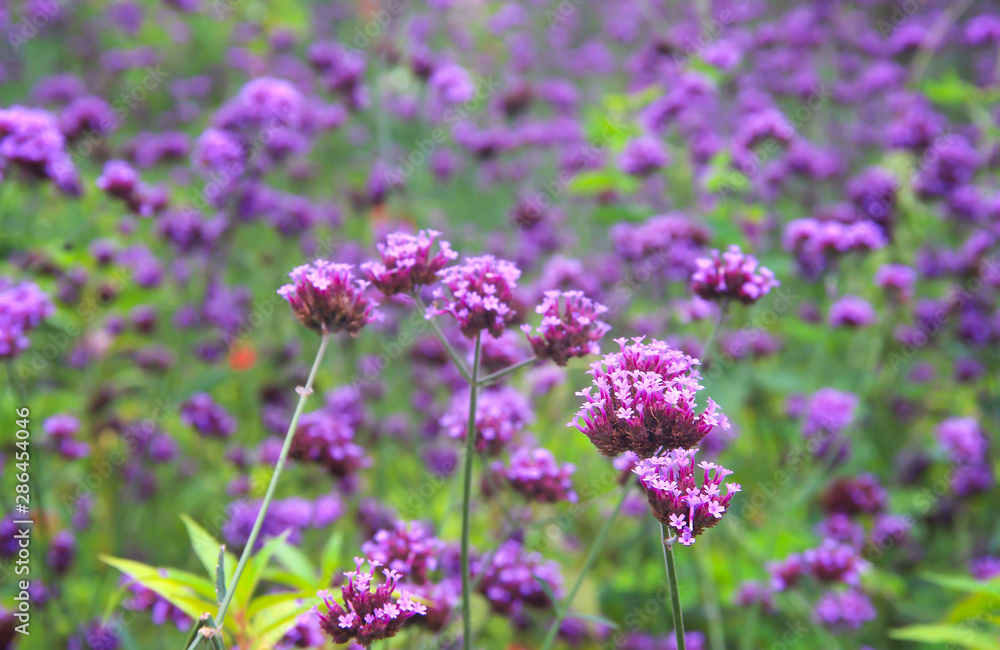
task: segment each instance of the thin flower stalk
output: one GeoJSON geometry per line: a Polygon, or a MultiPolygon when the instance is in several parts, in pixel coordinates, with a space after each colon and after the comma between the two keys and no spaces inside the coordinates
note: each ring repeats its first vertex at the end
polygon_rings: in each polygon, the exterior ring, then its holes
{"type": "Polygon", "coordinates": [[[471,377],[469,383],[469,417],[466,435],[466,446],[464,464],[463,493],[463,511],[461,545],[462,612],[463,620],[463,648],[467,650],[471,648],[472,633],[470,567],[470,528],[473,463],[476,451],[476,420],[478,389],[478,378],[481,354],[481,332],[476,337],[471,377]]]}
{"type": "Polygon", "coordinates": [[[221,604],[216,617],[217,629],[221,630],[236,588],[255,545],[259,533],[282,472],[298,426],[298,422],[307,400],[313,391],[313,384],[330,339],[330,333],[324,333],[305,386],[297,390],[299,399],[284,440],[277,463],[249,537],[227,588],[226,595],[221,604]]]}

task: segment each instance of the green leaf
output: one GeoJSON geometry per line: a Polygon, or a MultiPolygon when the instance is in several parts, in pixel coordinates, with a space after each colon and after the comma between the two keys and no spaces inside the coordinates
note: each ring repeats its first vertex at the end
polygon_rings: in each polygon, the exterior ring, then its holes
{"type": "Polygon", "coordinates": [[[249,603],[256,588],[275,551],[281,546],[287,545],[286,539],[290,531],[286,531],[279,536],[271,539],[262,546],[261,550],[252,556],[247,563],[238,585],[234,587],[235,591],[233,599],[235,603],[241,605],[249,603]]]}
{"type": "Polygon", "coordinates": [[[298,548],[285,543],[277,546],[274,552],[274,556],[280,564],[293,574],[302,579],[316,583],[318,590],[320,583],[316,570],[306,555],[298,548]]]}
{"type": "Polygon", "coordinates": [[[557,616],[558,616],[561,610],[561,604],[559,600],[556,596],[548,582],[547,582],[536,575],[532,575],[540,585],[542,589],[553,604],[553,608],[557,616]]]}
{"type": "MultiPolygon", "coordinates": [[[[181,518],[188,532],[193,550],[202,563],[210,577],[214,579],[216,575],[217,554],[220,544],[215,538],[186,514],[181,514],[181,518]]],[[[232,575],[237,561],[234,555],[226,553],[225,575],[232,575]]]]}
{"type": "MultiPolygon", "coordinates": [[[[155,592],[169,602],[175,605],[192,618],[197,619],[205,612],[213,606],[212,601],[198,597],[197,591],[183,581],[179,580],[168,571],[166,576],[162,575],[160,570],[154,567],[129,560],[102,555],[98,558],[105,563],[117,569],[143,586],[155,592]]],[[[208,585],[209,594],[212,594],[211,585],[208,585]]]]}
{"type": "Polygon", "coordinates": [[[996,581],[981,581],[970,577],[962,576],[951,576],[939,574],[927,573],[920,576],[933,583],[946,588],[965,592],[972,593],[1000,596],[1000,584],[996,581]]]}
{"type": "Polygon", "coordinates": [[[215,585],[217,602],[221,605],[226,596],[226,583],[225,560],[225,545],[220,545],[216,567],[216,581],[215,585]]]}
{"type": "Polygon", "coordinates": [[[338,531],[331,536],[323,550],[321,558],[321,579],[325,582],[329,580],[337,570],[339,566],[341,553],[344,539],[342,532],[338,531]]]}
{"type": "Polygon", "coordinates": [[[890,631],[890,637],[901,640],[915,641],[920,643],[937,644],[947,643],[974,650],[995,650],[1000,649],[1000,642],[995,637],[970,629],[966,626],[932,625],[917,625],[890,631]]]}
{"type": "Polygon", "coordinates": [[[300,615],[309,610],[313,606],[309,602],[298,604],[291,602],[279,603],[263,609],[251,620],[250,631],[250,636],[258,641],[258,645],[250,650],[268,650],[291,629],[300,615]]]}
{"type": "Polygon", "coordinates": [[[588,621],[617,630],[619,627],[616,623],[611,620],[595,614],[572,613],[568,618],[573,618],[588,621]]]}
{"type": "Polygon", "coordinates": [[[298,590],[293,592],[270,594],[266,594],[253,599],[250,604],[247,610],[247,617],[251,619],[264,610],[279,604],[293,603],[300,600],[316,600],[315,594],[298,590]]]}

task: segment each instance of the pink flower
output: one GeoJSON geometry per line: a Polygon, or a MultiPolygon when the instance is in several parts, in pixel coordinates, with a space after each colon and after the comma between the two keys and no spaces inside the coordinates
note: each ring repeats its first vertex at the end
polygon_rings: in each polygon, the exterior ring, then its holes
{"type": "Polygon", "coordinates": [[[606,307],[589,299],[581,291],[568,291],[562,292],[554,290],[545,292],[542,303],[535,310],[543,316],[537,335],[531,336],[531,325],[525,324],[520,327],[526,334],[536,356],[541,359],[550,359],[564,367],[570,358],[600,353],[598,342],[612,327],[596,317],[608,311],[606,307]],[[560,297],[564,298],[560,311],[560,297]]]}
{"type": "Polygon", "coordinates": [[[416,236],[399,232],[388,234],[385,243],[381,243],[377,246],[382,262],[369,262],[361,265],[361,270],[377,289],[388,295],[411,292],[418,286],[432,284],[438,280],[438,272],[459,255],[451,249],[448,241],[439,241],[439,252],[432,256],[431,249],[435,240],[441,233],[434,230],[421,230],[416,236]]]}
{"type": "Polygon", "coordinates": [[[512,305],[514,298],[512,291],[516,286],[521,271],[511,262],[486,255],[479,257],[469,258],[461,264],[444,269],[437,274],[448,288],[450,295],[439,289],[435,292],[437,306],[431,308],[428,315],[439,314],[450,314],[456,318],[463,334],[470,338],[474,338],[486,329],[495,339],[502,335],[507,325],[515,319],[516,313],[512,305]]]}
{"type": "Polygon", "coordinates": [[[370,322],[381,318],[381,314],[375,310],[377,303],[365,297],[364,292],[369,283],[362,280],[354,280],[352,264],[338,264],[324,260],[318,260],[312,263],[298,267],[289,273],[293,283],[284,285],[277,293],[288,301],[298,319],[309,328],[323,334],[344,331],[354,335],[370,322]]]}

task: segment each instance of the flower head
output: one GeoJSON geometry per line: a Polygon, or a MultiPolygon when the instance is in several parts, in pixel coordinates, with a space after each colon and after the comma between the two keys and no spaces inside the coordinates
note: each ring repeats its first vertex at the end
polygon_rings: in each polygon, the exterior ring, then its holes
{"type": "Polygon", "coordinates": [[[362,551],[368,557],[396,572],[409,583],[422,584],[428,582],[430,573],[436,570],[438,563],[438,557],[444,548],[444,543],[433,535],[429,527],[418,522],[410,522],[396,521],[391,528],[377,531],[373,537],[362,545],[362,551]]]}
{"type": "Polygon", "coordinates": [[[718,250],[713,250],[710,257],[704,257],[696,260],[697,269],[691,277],[691,291],[706,300],[715,300],[736,299],[745,304],[750,304],[758,300],[780,284],[768,268],[760,266],[757,260],[751,255],[744,254],[737,245],[733,245],[724,253],[720,254],[718,250]]]}
{"type": "Polygon", "coordinates": [[[511,262],[485,255],[466,259],[462,264],[443,269],[438,274],[449,290],[450,297],[440,288],[434,293],[439,306],[430,310],[430,314],[450,314],[456,318],[463,334],[469,338],[474,338],[485,329],[495,338],[502,335],[506,327],[517,315],[512,305],[514,298],[512,291],[515,287],[521,271],[511,262]]]}
{"type": "Polygon", "coordinates": [[[571,476],[575,470],[575,466],[569,463],[559,465],[550,451],[542,448],[531,449],[523,447],[511,453],[509,467],[498,461],[494,463],[492,469],[516,491],[528,499],[544,503],[555,503],[561,501],[577,502],[578,498],[572,486],[571,476]]]}
{"type": "Polygon", "coordinates": [[[542,302],[535,311],[543,316],[537,335],[532,335],[530,325],[524,324],[521,328],[526,334],[536,356],[542,359],[550,359],[564,367],[570,358],[600,353],[598,342],[612,327],[598,319],[599,315],[608,311],[606,307],[589,299],[580,291],[564,291],[553,290],[545,292],[542,302]]]}
{"type": "Polygon", "coordinates": [[[728,430],[728,420],[717,408],[716,403],[709,398],[702,413],[696,412],[695,397],[702,388],[699,374],[695,368],[699,361],[654,338],[647,344],[640,336],[628,344],[625,339],[615,339],[622,351],[603,356],[602,360],[593,363],[589,372],[594,378],[593,385],[578,393],[585,401],[575,420],[567,426],[575,426],[591,440],[602,454],[612,457],[631,450],[643,458],[652,456],[662,449],[689,448],[695,445],[716,425],[728,430]]]}
{"type": "Polygon", "coordinates": [[[421,230],[416,236],[399,232],[388,234],[385,243],[380,243],[377,247],[382,259],[381,263],[377,262],[369,262],[362,265],[361,270],[377,289],[388,295],[411,292],[419,286],[432,284],[438,280],[438,272],[458,256],[447,241],[439,241],[439,251],[432,255],[431,250],[435,240],[441,233],[434,230],[421,230]]]}
{"type": "Polygon", "coordinates": [[[296,316],[304,325],[320,333],[331,333],[345,330],[353,336],[370,322],[381,318],[381,314],[376,311],[377,303],[365,296],[365,290],[369,283],[363,280],[354,280],[353,265],[335,263],[324,260],[318,260],[312,263],[298,267],[288,274],[294,282],[280,287],[278,294],[287,300],[296,316]]]}
{"type": "Polygon", "coordinates": [[[741,490],[740,484],[727,483],[725,495],[720,490],[723,480],[733,472],[721,466],[704,460],[696,466],[702,470],[701,486],[697,482],[695,462],[696,449],[672,449],[664,456],[645,459],[639,462],[633,471],[638,477],[647,494],[647,498],[653,514],[657,520],[673,529],[682,545],[694,544],[694,538],[718,523],[726,512],[733,495],[741,490]]]}
{"type": "MultiPolygon", "coordinates": [[[[533,420],[533,414],[525,397],[515,389],[508,387],[501,387],[481,391],[477,402],[475,423],[477,440],[476,445],[477,451],[484,451],[495,455],[520,431],[533,420]]],[[[466,436],[469,411],[468,406],[469,396],[467,391],[455,395],[447,411],[440,421],[441,425],[452,438],[464,440],[466,436]]]]}
{"type": "Polygon", "coordinates": [[[354,442],[355,429],[342,417],[335,417],[327,408],[303,415],[300,419],[290,451],[291,457],[316,463],[323,467],[331,475],[341,479],[353,476],[361,469],[369,467],[372,461],[363,448],[354,442]]]}
{"type": "Polygon", "coordinates": [[[194,428],[203,436],[226,438],[233,434],[237,425],[237,420],[220,405],[213,401],[212,397],[206,393],[197,393],[189,398],[182,406],[180,417],[183,423],[194,428]]]}
{"type": "Polygon", "coordinates": [[[43,320],[54,313],[54,307],[47,295],[31,282],[12,283],[5,278],[0,277],[0,359],[13,358],[28,348],[29,342],[27,334],[43,320]]]}
{"type": "Polygon", "coordinates": [[[484,567],[478,590],[487,598],[493,611],[501,615],[517,616],[525,606],[545,609],[555,606],[548,594],[553,593],[557,598],[561,597],[562,587],[562,577],[557,563],[550,561],[545,561],[540,553],[525,550],[521,542],[515,539],[509,539],[497,549],[488,563],[484,567]],[[543,588],[541,582],[547,583],[549,589],[543,588]]]}
{"type": "Polygon", "coordinates": [[[406,621],[414,616],[426,614],[426,606],[412,600],[404,591],[397,599],[392,598],[401,575],[390,569],[382,570],[386,580],[374,587],[375,573],[381,565],[377,560],[369,560],[370,570],[365,572],[362,568],[366,560],[355,557],[356,570],[344,573],[347,580],[341,589],[343,605],[334,601],[328,592],[322,591],[317,594],[324,602],[328,612],[317,611],[322,629],[339,645],[354,640],[366,649],[376,641],[395,636],[406,621]]]}

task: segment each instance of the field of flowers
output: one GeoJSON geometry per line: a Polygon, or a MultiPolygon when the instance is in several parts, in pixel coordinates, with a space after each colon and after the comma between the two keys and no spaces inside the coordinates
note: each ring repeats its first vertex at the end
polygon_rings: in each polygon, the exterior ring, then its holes
{"type": "Polygon", "coordinates": [[[14,0],[0,4],[0,617],[0,650],[289,650],[293,648],[722,650],[947,648],[1000,649],[1000,499],[995,500],[1000,405],[1000,7],[994,0],[560,0],[14,0]]]}

